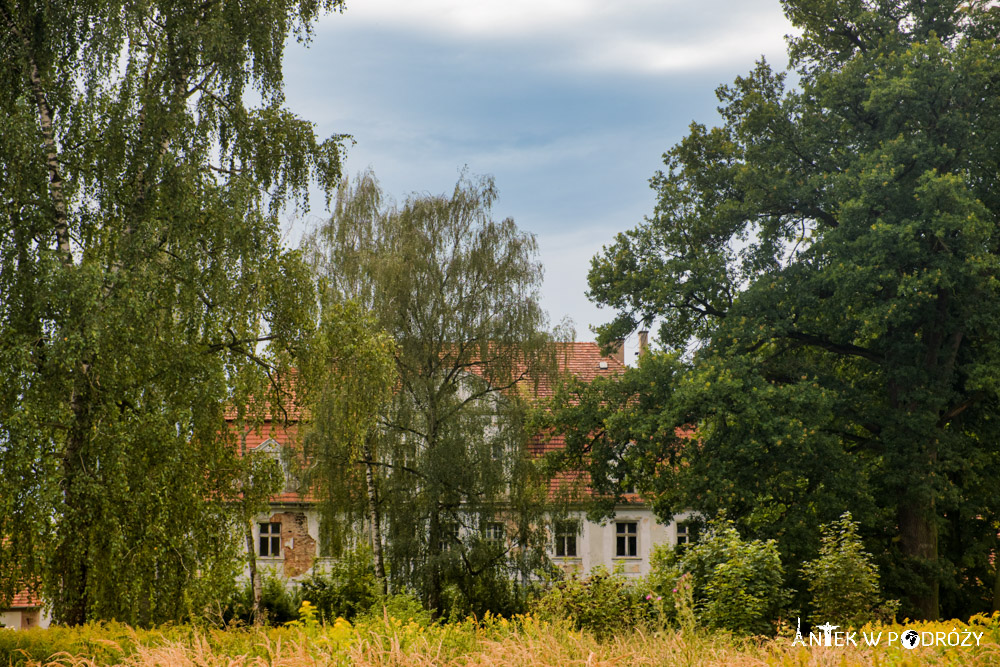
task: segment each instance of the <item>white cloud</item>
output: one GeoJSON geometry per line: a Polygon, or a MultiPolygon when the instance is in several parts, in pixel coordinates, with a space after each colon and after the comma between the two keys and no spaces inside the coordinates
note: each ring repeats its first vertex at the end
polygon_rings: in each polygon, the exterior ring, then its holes
{"type": "Polygon", "coordinates": [[[470,37],[486,37],[493,38],[537,32],[571,29],[613,13],[610,3],[591,0],[361,0],[348,4],[347,12],[366,23],[415,27],[426,30],[470,37]]]}
{"type": "Polygon", "coordinates": [[[744,63],[764,53],[774,60],[782,58],[786,47],[781,37],[792,30],[775,0],[621,0],[614,2],[587,0],[362,0],[350,3],[344,16],[328,17],[326,25],[331,27],[344,22],[371,29],[384,29],[424,35],[432,39],[464,41],[481,45],[486,42],[556,55],[546,66],[564,71],[613,71],[643,74],[682,71],[699,71],[729,63],[744,63]]]}

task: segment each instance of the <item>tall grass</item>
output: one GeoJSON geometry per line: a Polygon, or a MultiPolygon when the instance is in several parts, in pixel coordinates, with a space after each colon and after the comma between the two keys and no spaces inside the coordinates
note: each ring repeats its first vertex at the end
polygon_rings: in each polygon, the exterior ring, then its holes
{"type": "Polygon", "coordinates": [[[475,665],[584,665],[593,667],[608,665],[732,665],[737,667],[763,665],[831,666],[876,665],[958,665],[978,667],[1000,665],[1000,616],[975,617],[968,622],[920,623],[875,627],[878,631],[902,633],[905,628],[931,632],[983,632],[979,647],[924,646],[910,650],[895,646],[805,647],[792,645],[792,638],[738,638],[722,633],[637,630],[605,639],[527,615],[510,620],[491,616],[456,623],[425,625],[409,619],[373,618],[352,626],[342,619],[330,626],[311,624],[290,628],[236,628],[225,630],[179,626],[139,631],[117,624],[21,631],[0,631],[0,665],[91,667],[108,665],[202,667],[350,665],[374,666],[475,665]]]}

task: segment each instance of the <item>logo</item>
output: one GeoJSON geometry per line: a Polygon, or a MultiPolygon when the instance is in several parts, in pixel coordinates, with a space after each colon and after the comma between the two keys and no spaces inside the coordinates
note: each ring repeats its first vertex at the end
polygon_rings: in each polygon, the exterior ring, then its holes
{"type": "Polygon", "coordinates": [[[900,632],[889,630],[884,631],[876,628],[871,631],[836,631],[841,627],[828,622],[815,626],[806,639],[801,630],[801,618],[797,622],[797,630],[791,645],[833,647],[856,646],[862,645],[877,646],[883,643],[891,647],[897,643],[907,650],[912,650],[920,646],[933,646],[964,647],[979,646],[984,632],[974,632],[969,628],[960,631],[954,627],[950,632],[930,631],[919,632],[911,627],[900,632]]]}

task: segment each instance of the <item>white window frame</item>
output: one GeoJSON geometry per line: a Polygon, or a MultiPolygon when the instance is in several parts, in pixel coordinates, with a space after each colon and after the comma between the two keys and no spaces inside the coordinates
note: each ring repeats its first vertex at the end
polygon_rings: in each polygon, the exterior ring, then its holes
{"type": "Polygon", "coordinates": [[[623,520],[615,522],[615,558],[639,558],[639,547],[638,532],[639,524],[638,520],[623,520]]]}
{"type": "Polygon", "coordinates": [[[485,522],[483,529],[483,535],[485,540],[492,544],[501,545],[505,542],[506,536],[506,532],[504,524],[501,522],[495,521],[485,522]]]}
{"type": "Polygon", "coordinates": [[[281,558],[282,551],[281,528],[281,521],[262,521],[258,523],[258,533],[257,556],[261,558],[276,559],[281,558]]]}
{"type": "Polygon", "coordinates": [[[575,520],[555,521],[553,528],[554,536],[554,547],[553,552],[556,558],[565,558],[570,559],[579,558],[579,545],[578,538],[580,535],[580,522],[575,520]]]}

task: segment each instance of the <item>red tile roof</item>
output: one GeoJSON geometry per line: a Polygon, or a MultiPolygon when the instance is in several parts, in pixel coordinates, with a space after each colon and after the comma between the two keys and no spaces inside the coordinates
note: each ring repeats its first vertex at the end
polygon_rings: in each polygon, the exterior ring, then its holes
{"type": "MultiPolygon", "coordinates": [[[[588,382],[598,377],[609,377],[623,373],[626,367],[622,359],[614,355],[607,356],[602,354],[599,346],[593,342],[556,343],[558,374],[564,376],[569,375],[588,382]]],[[[294,401],[294,397],[288,396],[284,405],[291,423],[286,423],[284,418],[266,421],[258,431],[253,431],[246,436],[247,450],[254,450],[271,438],[284,445],[294,442],[297,435],[297,425],[294,421],[302,415],[294,401]]],[[[585,473],[560,473],[549,482],[550,496],[565,494],[572,487],[584,493],[589,493],[585,473]]],[[[540,434],[533,439],[530,448],[534,454],[539,455],[562,448],[566,442],[560,434],[547,438],[540,434]]],[[[314,501],[313,497],[291,492],[284,492],[272,498],[272,503],[293,503],[314,501]]],[[[553,393],[553,379],[543,377],[533,388],[536,398],[550,398],[553,393]]],[[[231,410],[227,412],[227,418],[232,419],[234,415],[231,410]]],[[[293,376],[291,385],[293,388],[298,376],[293,376]]],[[[531,383],[525,382],[526,388],[531,383]]]]}
{"type": "Polygon", "coordinates": [[[9,606],[10,609],[37,608],[42,606],[42,602],[37,593],[29,591],[26,589],[15,594],[9,606]]]}
{"type": "MultiPolygon", "coordinates": [[[[592,342],[556,343],[556,351],[559,376],[571,375],[588,382],[598,377],[605,377],[618,375],[624,372],[625,368],[623,361],[619,357],[602,355],[599,346],[592,342]]],[[[537,398],[547,398],[553,395],[552,379],[542,377],[535,392],[537,398]]]]}

